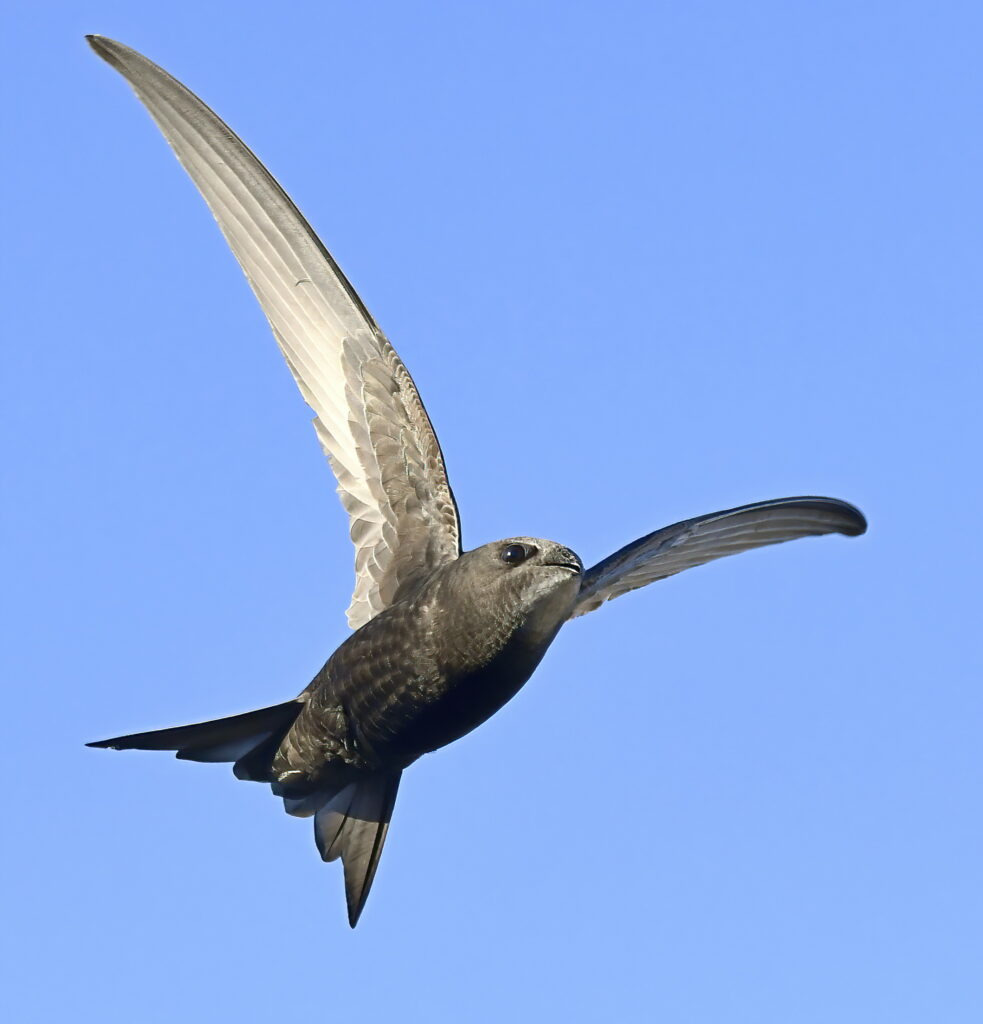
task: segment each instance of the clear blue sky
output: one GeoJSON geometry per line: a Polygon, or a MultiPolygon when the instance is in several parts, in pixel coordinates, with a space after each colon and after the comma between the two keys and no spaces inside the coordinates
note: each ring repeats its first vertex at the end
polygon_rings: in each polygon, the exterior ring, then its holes
{"type": "Polygon", "coordinates": [[[983,701],[980,644],[983,9],[968,3],[188,3],[79,2],[18,4],[5,36],[5,352],[2,378],[6,796],[4,993],[15,1021],[184,1022],[287,1020],[444,1022],[663,1021],[686,1024],[976,1024],[983,1001],[983,701]],[[414,373],[443,444],[470,546],[521,532],[567,542],[589,563],[644,532],[691,515],[785,494],[829,494],[858,503],[872,524],[865,539],[810,539],[716,563],[628,596],[568,626],[526,690],[487,726],[407,772],[377,882],[358,930],[347,929],[338,865],[321,865],[306,822],[289,819],[263,788],[235,782],[226,767],[84,749],[84,740],[241,711],[292,697],[344,637],[353,566],[343,515],[303,405],[247,286],[201,201],[124,82],[85,47],[83,32],[108,34],[148,53],[202,95],[266,161],[322,235],[414,373]]]}

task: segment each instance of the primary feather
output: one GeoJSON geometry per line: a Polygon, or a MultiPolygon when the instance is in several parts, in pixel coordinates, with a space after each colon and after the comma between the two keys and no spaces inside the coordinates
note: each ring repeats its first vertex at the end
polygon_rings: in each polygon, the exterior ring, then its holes
{"type": "Polygon", "coordinates": [[[599,608],[603,603],[630,591],[715,559],[760,547],[809,536],[836,533],[855,536],[866,531],[866,521],[857,508],[843,501],[822,497],[791,497],[751,504],[689,519],[655,531],[627,545],[589,569],[584,575],[579,596],[570,616],[575,617],[599,608]]]}
{"type": "Polygon", "coordinates": [[[460,554],[460,522],[439,445],[412,378],[340,269],[286,193],[238,137],[194,94],[138,52],[104,37],[89,36],[92,47],[128,80],[204,197],[256,295],[304,399],[316,413],[315,429],[338,481],[339,494],[350,518],[350,533],[356,549],[356,584],[347,616],[352,629],[358,628],[439,565],[460,554]]]}

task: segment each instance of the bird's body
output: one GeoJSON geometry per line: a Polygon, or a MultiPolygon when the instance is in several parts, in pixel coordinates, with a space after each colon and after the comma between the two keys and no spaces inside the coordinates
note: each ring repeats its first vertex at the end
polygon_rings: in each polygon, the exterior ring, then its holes
{"type": "Polygon", "coordinates": [[[354,926],[363,908],[381,854],[402,772],[418,758],[465,735],[509,701],[529,678],[564,623],[632,590],[726,555],[802,537],[836,532],[857,536],[867,526],[855,507],[828,497],[795,497],[755,503],[676,523],[632,542],[586,571],[573,551],[553,541],[519,536],[463,551],[459,516],[437,438],[409,373],[347,279],[282,188],[226,125],[193,94],[146,58],[111,39],[88,37],[93,48],[128,79],[204,196],[258,298],[301,393],[316,414],[315,430],[338,481],[356,552],[356,587],[347,617],[354,631],[295,700],[228,718],[101,741],[92,746],[176,751],[182,759],[233,762],[236,777],[270,784],[292,815],[314,816],[316,842],[324,860],[343,859],[350,924],[354,926]]]}
{"type": "Polygon", "coordinates": [[[499,549],[517,545],[513,539],[472,551],[435,571],[414,594],[378,614],[340,645],[303,694],[304,707],[273,758],[271,782],[295,792],[317,787],[339,764],[365,771],[400,770],[422,755],[464,736],[502,707],[530,677],[571,610],[579,589],[580,562],[571,552],[543,540],[521,539],[537,553],[511,568],[499,558],[499,549]],[[544,551],[557,557],[556,563],[539,563],[544,551]]]}

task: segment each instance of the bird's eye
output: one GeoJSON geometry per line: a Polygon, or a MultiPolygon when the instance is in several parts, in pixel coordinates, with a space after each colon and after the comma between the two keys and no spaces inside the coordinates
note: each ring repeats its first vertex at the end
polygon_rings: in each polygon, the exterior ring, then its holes
{"type": "Polygon", "coordinates": [[[500,556],[505,563],[510,566],[518,565],[522,563],[534,553],[535,549],[521,544],[510,544],[503,549],[500,556]]]}

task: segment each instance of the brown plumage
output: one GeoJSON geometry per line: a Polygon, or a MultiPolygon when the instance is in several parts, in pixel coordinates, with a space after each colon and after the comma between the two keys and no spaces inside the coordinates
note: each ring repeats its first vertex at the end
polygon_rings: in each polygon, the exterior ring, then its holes
{"type": "Polygon", "coordinates": [[[529,678],[564,622],[626,592],[725,555],[815,534],[862,534],[867,526],[858,509],[832,498],[780,498],[692,519],[642,537],[587,571],[571,550],[550,540],[517,536],[462,553],[460,523],[439,444],[410,375],[354,290],[288,196],[237,137],[195,95],[141,55],[110,39],[88,37],[93,49],[129,81],[203,194],[260,302],[302,394],[316,414],[315,430],[337,478],[356,551],[356,584],[348,616],[354,631],[296,700],[226,719],[100,741],[90,746],[178,751],[180,759],[233,762],[236,777],[270,784],[292,815],[314,817],[316,842],[324,860],[343,860],[350,924],[355,925],[367,898],[386,836],[402,772],[419,756],[464,736],[505,704],[529,678]]]}

